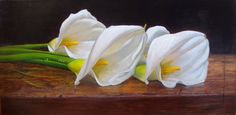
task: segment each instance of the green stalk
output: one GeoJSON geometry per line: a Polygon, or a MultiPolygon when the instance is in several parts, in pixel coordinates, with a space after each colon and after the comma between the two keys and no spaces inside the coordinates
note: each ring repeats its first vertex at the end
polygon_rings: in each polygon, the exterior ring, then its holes
{"type": "Polygon", "coordinates": [[[23,62],[35,64],[46,65],[52,67],[58,68],[62,69],[69,70],[67,65],[63,63],[58,62],[49,60],[34,59],[32,60],[24,60],[23,62]]]}
{"type": "Polygon", "coordinates": [[[1,47],[0,50],[0,54],[8,55],[9,54],[13,54],[28,53],[41,53],[55,55],[63,56],[68,57],[68,56],[64,54],[54,53],[46,51],[34,50],[30,49],[26,49],[13,47],[1,47]]]}
{"type": "Polygon", "coordinates": [[[47,45],[47,43],[43,43],[41,44],[30,44],[16,45],[5,46],[3,47],[12,48],[18,48],[31,49],[38,49],[47,48],[48,43],[47,45]]]}
{"type": "Polygon", "coordinates": [[[54,61],[61,63],[63,63],[67,65],[68,64],[73,61],[74,61],[74,59],[67,57],[55,55],[40,53],[23,53],[25,54],[21,54],[7,55],[1,55],[0,58],[0,62],[14,62],[23,61],[35,59],[47,60],[54,61]]]}

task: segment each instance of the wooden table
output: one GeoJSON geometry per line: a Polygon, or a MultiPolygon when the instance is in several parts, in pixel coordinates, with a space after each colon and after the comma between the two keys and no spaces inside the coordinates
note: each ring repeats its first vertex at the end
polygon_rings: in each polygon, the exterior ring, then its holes
{"type": "Polygon", "coordinates": [[[173,89],[164,88],[160,83],[156,81],[146,85],[133,78],[131,78],[122,84],[117,86],[102,87],[98,86],[94,80],[89,76],[85,79],[82,80],[80,85],[76,87],[73,84],[75,77],[71,72],[59,69],[52,68],[44,66],[18,63],[0,63],[0,92],[1,96],[0,100],[1,104],[1,111],[3,115],[17,115],[15,114],[24,115],[32,114],[47,115],[70,115],[75,114],[79,115],[84,114],[114,114],[118,115],[129,114],[140,115],[144,114],[147,115],[151,114],[155,115],[159,113],[180,114],[206,114],[210,113],[225,114],[236,114],[236,55],[211,55],[209,60],[210,60],[208,77],[205,83],[194,87],[187,87],[179,85],[173,89]]]}

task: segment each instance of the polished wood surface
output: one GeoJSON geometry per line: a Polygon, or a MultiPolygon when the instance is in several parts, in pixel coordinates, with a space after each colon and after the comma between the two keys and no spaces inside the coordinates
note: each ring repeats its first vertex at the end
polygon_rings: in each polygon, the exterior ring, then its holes
{"type": "Polygon", "coordinates": [[[1,96],[0,100],[2,113],[8,115],[13,115],[18,114],[22,115],[31,114],[59,114],[57,115],[64,114],[70,115],[75,114],[113,114],[121,115],[126,114],[155,114],[159,113],[178,114],[208,114],[212,113],[223,114],[236,114],[236,55],[211,55],[209,59],[209,68],[208,77],[205,83],[194,86],[188,87],[180,85],[173,89],[166,88],[156,81],[152,82],[148,85],[146,85],[133,78],[130,79],[120,85],[115,86],[103,87],[98,86],[94,79],[89,76],[82,80],[80,86],[74,86],[73,83],[75,76],[74,74],[68,71],[37,65],[18,63],[0,63],[0,92],[1,96]]]}

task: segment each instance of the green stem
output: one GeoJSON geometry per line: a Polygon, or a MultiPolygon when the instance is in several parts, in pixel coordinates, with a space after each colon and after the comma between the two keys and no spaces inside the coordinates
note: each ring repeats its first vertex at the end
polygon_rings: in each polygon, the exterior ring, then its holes
{"type": "Polygon", "coordinates": [[[48,43],[47,45],[47,43],[43,43],[41,44],[30,44],[16,45],[5,46],[3,47],[14,48],[18,48],[31,49],[38,49],[47,48],[48,43]]]}
{"type": "Polygon", "coordinates": [[[29,49],[25,49],[13,47],[1,47],[0,50],[0,54],[9,55],[7,54],[12,54],[27,53],[41,53],[55,55],[63,56],[68,57],[68,56],[64,54],[54,53],[46,51],[35,50],[29,49]]]}
{"type": "Polygon", "coordinates": [[[23,54],[19,54],[9,55],[4,55],[0,56],[0,62],[14,62],[23,61],[35,59],[48,60],[55,61],[57,62],[66,64],[66,65],[73,61],[74,61],[74,59],[67,57],[55,55],[40,53],[27,53],[23,54]]]}
{"type": "Polygon", "coordinates": [[[38,59],[35,59],[31,60],[24,60],[23,62],[36,64],[45,65],[52,67],[63,69],[69,70],[67,65],[63,63],[55,62],[57,61],[45,60],[38,59]]]}

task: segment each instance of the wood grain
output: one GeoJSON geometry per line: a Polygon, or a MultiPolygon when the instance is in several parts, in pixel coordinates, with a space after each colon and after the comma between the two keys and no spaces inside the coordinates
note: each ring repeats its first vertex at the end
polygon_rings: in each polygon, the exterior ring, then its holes
{"type": "Polygon", "coordinates": [[[146,114],[156,114],[160,113],[169,114],[214,114],[212,113],[221,114],[236,114],[236,55],[211,55],[209,61],[210,62],[209,67],[208,77],[205,83],[195,86],[188,87],[180,85],[173,89],[166,88],[156,81],[152,82],[148,85],[146,85],[133,78],[130,79],[120,85],[105,87],[101,87],[96,84],[95,80],[88,76],[82,80],[80,86],[74,86],[73,83],[75,76],[74,74],[68,71],[37,65],[18,63],[0,63],[0,88],[2,113],[11,115],[20,114],[18,115],[33,114],[45,114],[49,115],[53,114],[65,114],[69,115],[78,114],[115,114],[119,115],[128,114],[135,114],[139,115],[146,114]]]}

